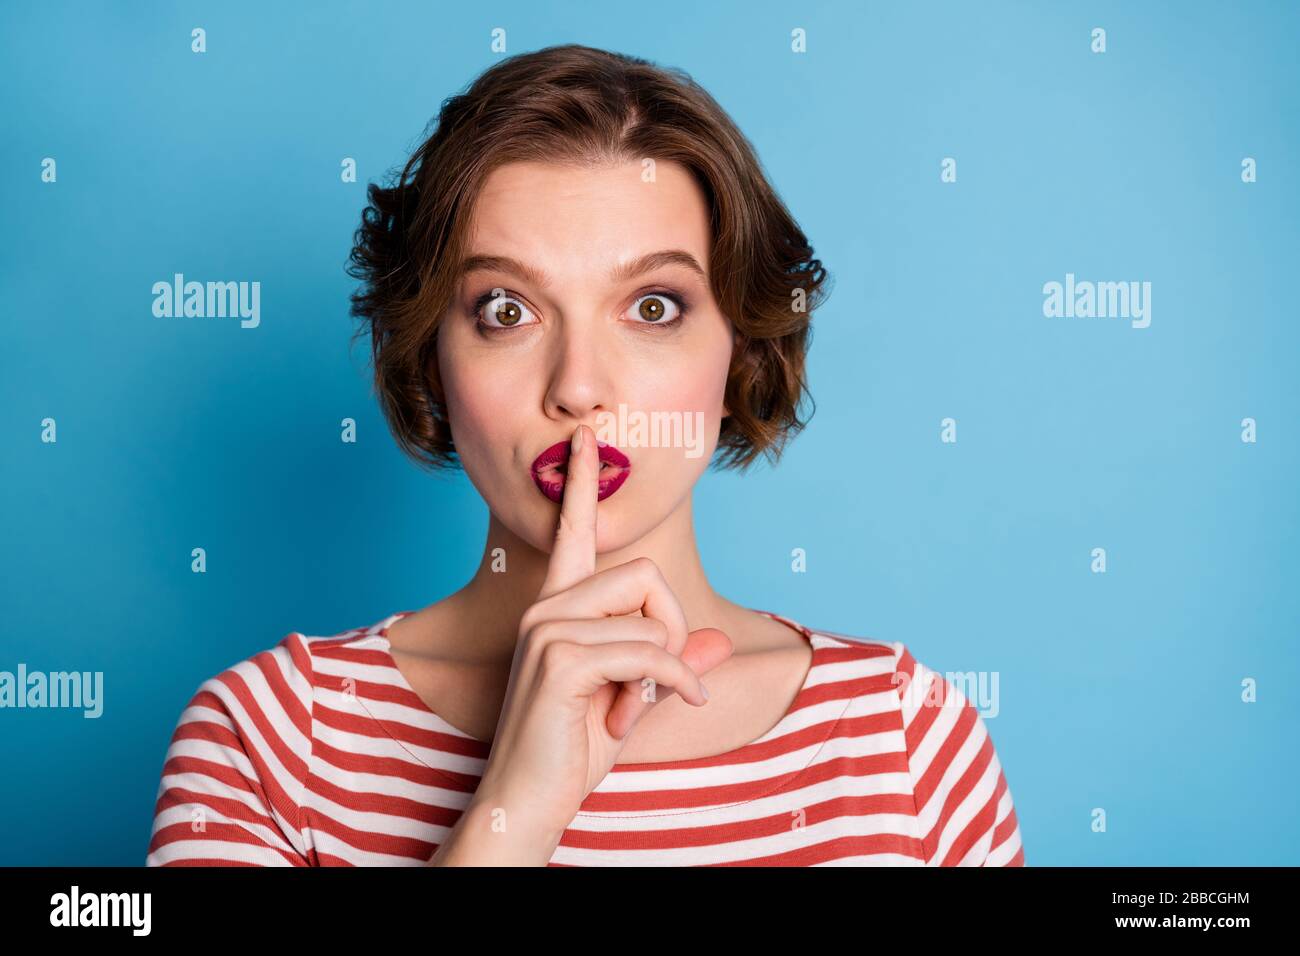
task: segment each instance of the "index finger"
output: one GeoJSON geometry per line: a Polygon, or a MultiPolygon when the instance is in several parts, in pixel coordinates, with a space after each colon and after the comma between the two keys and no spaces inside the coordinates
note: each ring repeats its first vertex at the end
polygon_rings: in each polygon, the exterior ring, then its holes
{"type": "Polygon", "coordinates": [[[580,424],[572,436],[557,531],[545,579],[538,597],[539,601],[595,574],[596,532],[599,459],[594,432],[580,424]]]}

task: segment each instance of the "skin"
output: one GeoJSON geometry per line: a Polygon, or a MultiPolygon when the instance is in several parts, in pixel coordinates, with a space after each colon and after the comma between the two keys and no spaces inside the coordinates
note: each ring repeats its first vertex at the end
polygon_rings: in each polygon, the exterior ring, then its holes
{"type": "MultiPolygon", "coordinates": [[[[767,733],[788,709],[812,663],[809,645],[797,632],[718,595],[703,569],[694,533],[691,492],[710,460],[726,410],[724,392],[736,329],[714,301],[707,279],[679,263],[663,264],[638,276],[615,281],[611,271],[650,253],[681,249],[707,273],[710,236],[706,199],[687,170],[674,163],[658,162],[655,182],[643,182],[640,162],[595,168],[519,162],[496,169],[487,180],[471,215],[469,256],[509,257],[548,277],[546,283],[497,267],[467,272],[439,330],[437,357],[454,442],[467,475],[489,507],[489,524],[479,569],[462,589],[394,625],[389,634],[396,663],[423,700],[444,719],[480,740],[497,740],[524,615],[549,588],[563,590],[644,557],[652,561],[685,625],[669,649],[707,677],[708,703],[687,702],[692,692],[665,693],[636,716],[635,731],[622,740],[618,763],[689,759],[733,750],[767,733]],[[703,413],[703,453],[692,459],[682,448],[621,447],[633,463],[630,477],[612,497],[594,501],[597,460],[592,456],[591,537],[572,544],[567,558],[556,543],[562,508],[539,493],[528,470],[536,455],[555,442],[569,440],[581,424],[595,430],[602,412],[616,413],[621,403],[632,409],[703,413]],[[495,289],[507,296],[472,312],[476,298],[495,289]],[[666,326],[680,311],[665,293],[675,293],[687,303],[682,323],[666,326]],[[507,573],[491,570],[497,548],[506,554],[507,573]],[[647,302],[661,308],[661,323],[646,320],[647,302]],[[476,325],[503,326],[505,330],[485,334],[476,325]]],[[[620,704],[616,714],[630,718],[635,706],[620,704]]]]}

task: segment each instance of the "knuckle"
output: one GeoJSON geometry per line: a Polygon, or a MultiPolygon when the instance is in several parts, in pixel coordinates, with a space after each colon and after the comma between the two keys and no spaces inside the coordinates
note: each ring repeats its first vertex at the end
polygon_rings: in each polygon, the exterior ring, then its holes
{"type": "Polygon", "coordinates": [[[519,626],[519,636],[521,641],[528,641],[533,631],[542,619],[536,603],[527,608],[521,616],[519,626]]]}
{"type": "Polygon", "coordinates": [[[533,646],[538,647],[544,647],[555,642],[560,638],[563,627],[558,621],[552,619],[541,621],[534,625],[530,632],[530,639],[533,646]]]}
{"type": "Polygon", "coordinates": [[[519,628],[521,637],[525,637],[540,625],[554,617],[551,604],[551,598],[549,597],[535,602],[526,609],[521,616],[519,628]]]}
{"type": "Polygon", "coordinates": [[[539,676],[544,680],[549,680],[567,671],[579,650],[576,645],[566,641],[556,640],[545,645],[539,654],[538,667],[539,676]]]}
{"type": "Polygon", "coordinates": [[[666,647],[668,642],[669,634],[667,626],[660,620],[656,618],[643,618],[644,624],[642,625],[648,632],[648,639],[652,642],[660,647],[666,647]]]}
{"type": "Polygon", "coordinates": [[[639,556],[635,561],[637,568],[637,573],[646,580],[653,582],[658,582],[664,580],[662,573],[657,564],[654,560],[647,556],[639,556]]]}

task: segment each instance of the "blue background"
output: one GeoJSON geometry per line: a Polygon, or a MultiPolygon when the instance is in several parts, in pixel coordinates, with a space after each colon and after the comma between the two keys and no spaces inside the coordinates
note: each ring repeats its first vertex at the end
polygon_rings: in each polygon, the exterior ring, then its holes
{"type": "Polygon", "coordinates": [[[575,41],[687,69],[735,118],[836,281],[815,326],[809,376],[818,410],[777,469],[706,474],[695,492],[701,548],[714,586],[732,599],[832,631],[905,644],[932,669],[1000,672],[1000,714],[987,721],[1016,804],[1028,864],[1300,864],[1295,729],[1300,662],[1297,460],[1298,30],[1295,4],[746,3],[434,3],[6,4],[0,16],[0,95],[4,101],[0,451],[3,456],[0,670],[103,670],[106,713],[94,721],[73,710],[0,710],[0,864],[143,864],[164,752],[181,709],[202,680],[296,631],[327,635],[431,602],[463,585],[478,561],[487,510],[465,476],[431,477],[399,454],[369,389],[367,341],[349,348],[347,255],[369,182],[403,162],[442,102],[494,62],[489,31],[506,28],[510,54],[575,41]],[[172,275],[262,282],[262,323],[153,317],[151,285],[172,275]],[[1044,318],[1042,286],[1070,272],[1082,279],[1151,281],[1152,321],[1044,318]],[[358,420],[358,444],[339,442],[339,421],[358,420]],[[207,28],[208,53],[190,52],[191,27],[207,28]],[[791,28],[808,30],[808,53],[790,53],[791,28]],[[207,574],[190,573],[192,547],[207,548],[207,574]],[[358,160],[359,183],[339,181],[344,156],[358,160]],[[940,419],[958,420],[958,443],[940,442],[940,419]],[[58,444],[39,441],[44,417],[58,419],[58,444]],[[43,157],[58,159],[58,183],[40,182],[43,157]],[[940,161],[957,158],[958,182],[940,183],[940,161]],[[1258,420],[1258,444],[1239,440],[1245,416],[1258,420]],[[808,549],[808,573],[790,572],[794,547],[808,549]],[[1240,181],[1244,156],[1258,160],[1258,183],[1240,181]],[[1107,573],[1091,573],[1092,548],[1107,548],[1107,573]],[[1107,29],[1107,53],[1090,52],[1094,26],[1107,29]],[[1242,679],[1258,680],[1258,702],[1241,702],[1242,679]],[[1107,832],[1090,828],[1095,807],[1106,809],[1107,832]]]}

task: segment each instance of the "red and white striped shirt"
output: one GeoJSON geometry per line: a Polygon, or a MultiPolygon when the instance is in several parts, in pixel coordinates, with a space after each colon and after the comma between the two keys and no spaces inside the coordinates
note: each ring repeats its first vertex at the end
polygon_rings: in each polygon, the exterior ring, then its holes
{"type": "MultiPolygon", "coordinates": [[[[798,630],[813,647],[812,666],[794,702],[776,726],[757,740],[726,754],[671,762],[616,764],[583,803],[552,857],[549,866],[828,865],[1025,865],[1013,799],[982,717],[951,680],[915,661],[901,642],[875,642],[812,630],[778,614],[761,612],[798,630]]],[[[416,694],[394,663],[386,630],[408,611],[330,637],[289,633],[282,641],[202,683],[181,716],[163,766],[146,865],[423,865],[432,856],[473,795],[491,747],[440,719],[416,694]]]]}

